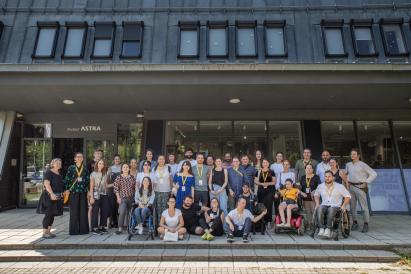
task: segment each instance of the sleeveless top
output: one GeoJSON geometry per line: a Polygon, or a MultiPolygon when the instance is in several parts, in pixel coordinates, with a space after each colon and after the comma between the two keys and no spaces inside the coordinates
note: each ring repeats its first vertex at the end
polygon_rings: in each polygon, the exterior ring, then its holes
{"type": "Polygon", "coordinates": [[[331,171],[332,172],[334,177],[334,181],[340,184],[344,183],[343,182],[343,181],[340,175],[339,174],[340,170],[339,169],[335,172],[337,173],[334,173],[331,171]]]}
{"type": "Polygon", "coordinates": [[[225,179],[224,169],[223,169],[220,171],[215,170],[215,167],[212,171],[212,184],[219,185],[221,187],[223,186],[225,179]]]}

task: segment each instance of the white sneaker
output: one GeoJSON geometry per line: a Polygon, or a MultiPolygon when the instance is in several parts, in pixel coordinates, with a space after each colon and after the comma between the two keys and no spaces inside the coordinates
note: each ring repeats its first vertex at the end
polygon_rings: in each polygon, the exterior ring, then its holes
{"type": "Polygon", "coordinates": [[[328,228],[326,228],[324,233],[323,236],[323,237],[330,238],[331,236],[331,230],[328,228]]]}
{"type": "Polygon", "coordinates": [[[324,232],[325,232],[324,228],[320,228],[320,230],[318,234],[319,237],[323,237],[324,236],[324,232]]]}
{"type": "Polygon", "coordinates": [[[141,235],[143,234],[143,228],[144,227],[140,226],[138,228],[138,234],[141,235]]]}

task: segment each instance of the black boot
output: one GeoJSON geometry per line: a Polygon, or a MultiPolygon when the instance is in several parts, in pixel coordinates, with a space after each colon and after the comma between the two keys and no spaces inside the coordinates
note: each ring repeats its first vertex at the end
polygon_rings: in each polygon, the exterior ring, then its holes
{"type": "Polygon", "coordinates": [[[364,223],[363,230],[362,228],[362,233],[367,233],[369,229],[368,228],[368,223],[364,223]]]}

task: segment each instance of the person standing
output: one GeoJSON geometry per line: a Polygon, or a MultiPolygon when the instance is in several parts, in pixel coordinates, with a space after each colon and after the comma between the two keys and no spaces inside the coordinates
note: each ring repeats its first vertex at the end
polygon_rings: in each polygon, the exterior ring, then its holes
{"type": "Polygon", "coordinates": [[[51,230],[55,216],[59,216],[63,215],[63,197],[64,185],[63,180],[60,174],[60,171],[62,163],[61,159],[56,158],[51,161],[50,165],[50,169],[47,170],[44,175],[44,189],[40,197],[37,209],[37,214],[45,214],[42,222],[43,228],[43,233],[42,237],[45,239],[49,239],[57,236],[51,232],[51,230]]]}
{"type": "Polygon", "coordinates": [[[267,213],[264,218],[266,223],[269,227],[273,219],[273,206],[275,191],[275,182],[276,178],[274,172],[269,169],[270,165],[268,159],[261,159],[261,169],[258,171],[256,173],[255,183],[257,187],[257,196],[258,202],[263,203],[267,209],[267,213]]]}
{"type": "Polygon", "coordinates": [[[175,192],[176,192],[176,208],[181,209],[184,199],[186,196],[190,196],[194,197],[195,192],[194,191],[195,181],[191,166],[190,161],[187,160],[183,162],[183,163],[179,173],[176,174],[173,179],[175,192]]]}
{"type": "Polygon", "coordinates": [[[182,166],[184,162],[189,161],[192,168],[196,165],[196,161],[194,158],[193,160],[194,152],[192,148],[187,148],[185,152],[185,159],[181,160],[178,165],[177,169],[178,173],[180,171],[182,166]]]}
{"type": "Polygon", "coordinates": [[[229,195],[228,200],[229,210],[234,209],[237,202],[238,197],[240,196],[242,192],[242,188],[243,184],[248,183],[247,180],[246,175],[239,169],[240,165],[240,162],[238,157],[233,157],[232,162],[232,167],[227,170],[228,180],[228,185],[229,195]]]}
{"type": "Polygon", "coordinates": [[[110,202],[107,193],[107,186],[108,180],[107,171],[107,167],[104,160],[99,160],[96,164],[90,176],[90,204],[92,209],[91,226],[91,230],[93,234],[102,234],[107,233],[107,220],[110,215],[110,202]],[[100,227],[98,221],[100,216],[100,227]]]}
{"type": "Polygon", "coordinates": [[[209,170],[211,170],[215,167],[214,162],[215,158],[214,160],[214,156],[209,154],[206,159],[206,163],[209,168],[209,170]]]}
{"type": "Polygon", "coordinates": [[[168,198],[170,194],[173,184],[171,169],[170,165],[165,165],[165,155],[159,155],[157,161],[158,163],[152,174],[154,191],[155,191],[155,198],[157,223],[161,222],[160,221],[161,215],[164,210],[166,210],[167,206],[168,198]]]}
{"type": "Polygon", "coordinates": [[[110,203],[110,210],[111,214],[109,220],[110,227],[118,227],[118,206],[116,196],[113,189],[115,179],[121,174],[121,159],[119,154],[116,154],[113,159],[113,164],[108,170],[108,181],[107,190],[108,196],[110,203]]]}
{"type": "Polygon", "coordinates": [[[90,174],[93,171],[96,164],[99,160],[103,159],[103,150],[99,149],[96,149],[93,155],[94,159],[89,162],[88,162],[87,166],[87,170],[89,170],[90,174]]]}
{"type": "Polygon", "coordinates": [[[209,172],[207,165],[204,165],[204,154],[200,153],[197,153],[196,158],[197,163],[193,170],[195,181],[195,201],[194,199],[195,204],[197,204],[201,206],[206,206],[206,208],[209,204],[208,180],[210,170],[209,172]]]}
{"type": "Polygon", "coordinates": [[[210,192],[210,200],[214,198],[218,199],[220,209],[224,212],[225,216],[228,214],[227,206],[228,201],[227,192],[228,178],[228,174],[227,170],[222,167],[222,162],[221,158],[215,158],[215,167],[211,170],[209,179],[208,183],[210,192]]]}
{"type": "Polygon", "coordinates": [[[281,152],[277,152],[275,157],[275,161],[272,165],[271,163],[270,169],[275,173],[276,178],[278,178],[280,173],[284,170],[283,168],[284,154],[281,152]]]}
{"type": "Polygon", "coordinates": [[[151,169],[152,171],[151,162],[147,160],[143,162],[143,171],[138,173],[136,179],[136,189],[138,189],[141,187],[142,181],[144,177],[150,177],[150,178],[153,182],[152,174],[151,169]]]}
{"type": "Polygon", "coordinates": [[[277,190],[282,189],[285,187],[285,183],[287,179],[291,179],[294,183],[296,181],[295,178],[295,173],[289,170],[291,165],[289,161],[290,160],[284,160],[283,163],[283,170],[279,175],[277,178],[276,183],[276,188],[277,190]]]}
{"type": "Polygon", "coordinates": [[[322,183],[325,181],[324,176],[325,171],[330,170],[330,166],[329,162],[331,157],[330,154],[331,153],[327,150],[323,150],[321,157],[322,157],[322,161],[317,165],[316,170],[316,175],[318,175],[319,176],[322,183]]]}
{"type": "Polygon", "coordinates": [[[240,171],[244,173],[246,176],[247,182],[252,192],[255,193],[254,178],[256,175],[256,171],[255,167],[250,164],[250,161],[248,156],[247,155],[243,155],[241,158],[241,162],[240,171]]]}
{"type": "Polygon", "coordinates": [[[116,179],[114,182],[114,192],[117,198],[118,210],[119,217],[118,218],[118,231],[116,231],[116,234],[121,234],[124,227],[128,225],[128,215],[131,209],[136,189],[136,179],[130,175],[130,168],[128,164],[124,163],[121,168],[122,172],[116,179]]]}
{"type": "Polygon", "coordinates": [[[255,154],[254,166],[257,171],[261,169],[262,164],[263,154],[261,150],[257,150],[256,149],[255,154]]]}
{"type": "Polygon", "coordinates": [[[171,167],[170,168],[170,170],[172,178],[174,177],[174,176],[178,171],[178,164],[176,162],[176,158],[175,154],[172,154],[172,153],[168,155],[168,162],[167,166],[171,167]]]}
{"type": "Polygon", "coordinates": [[[299,183],[300,183],[301,179],[302,176],[305,175],[305,168],[307,164],[311,164],[314,168],[315,171],[318,163],[315,159],[312,159],[311,156],[312,156],[311,149],[307,148],[305,148],[303,152],[303,158],[298,160],[296,163],[295,168],[295,175],[296,181],[293,181],[299,183]]]}
{"type": "Polygon", "coordinates": [[[65,185],[65,191],[70,193],[69,206],[70,214],[69,235],[80,235],[89,233],[88,214],[88,193],[90,180],[90,176],[89,172],[83,163],[84,157],[82,153],[76,152],[74,158],[75,164],[70,166],[69,167],[64,181],[65,185]]]}
{"type": "Polygon", "coordinates": [[[352,161],[346,164],[346,173],[348,176],[349,189],[351,196],[350,205],[353,221],[352,230],[358,230],[357,214],[356,207],[358,201],[363,211],[364,223],[362,231],[364,233],[368,232],[369,228],[369,224],[370,218],[368,202],[367,200],[368,184],[372,183],[377,177],[377,173],[370,167],[365,163],[360,160],[360,154],[359,149],[353,148],[350,153],[351,159],[352,161]]]}
{"type": "Polygon", "coordinates": [[[136,179],[139,172],[138,170],[139,166],[138,168],[138,163],[136,159],[135,158],[131,158],[133,159],[130,159],[130,175],[134,176],[136,179]]]}
{"type": "Polygon", "coordinates": [[[223,163],[222,167],[228,170],[228,169],[232,167],[232,158],[230,153],[225,153],[224,156],[223,163]]]}
{"type": "Polygon", "coordinates": [[[341,170],[340,171],[339,166],[337,160],[333,158],[331,158],[329,162],[330,166],[330,170],[333,174],[334,178],[334,181],[337,183],[346,185],[347,181],[347,177],[345,173],[341,170]]]}
{"type": "Polygon", "coordinates": [[[306,225],[306,229],[312,229],[312,220],[314,215],[315,205],[314,199],[313,195],[318,186],[318,185],[322,183],[319,176],[314,174],[313,171],[313,167],[311,164],[307,164],[306,167],[306,172],[305,170],[306,175],[302,176],[301,181],[301,192],[306,194],[306,197],[303,198],[303,206],[306,212],[307,219],[306,225]]]}
{"type": "Polygon", "coordinates": [[[151,149],[147,149],[146,151],[145,158],[144,160],[140,161],[139,166],[139,172],[143,172],[143,166],[145,161],[149,161],[152,169],[157,165],[156,161],[154,159],[154,155],[152,150],[151,149]]]}

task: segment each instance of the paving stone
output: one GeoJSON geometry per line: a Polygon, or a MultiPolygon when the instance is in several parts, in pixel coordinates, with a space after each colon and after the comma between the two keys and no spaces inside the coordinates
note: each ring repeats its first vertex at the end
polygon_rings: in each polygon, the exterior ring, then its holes
{"type": "Polygon", "coordinates": [[[297,249],[279,249],[277,250],[280,255],[282,260],[285,261],[295,261],[299,260],[300,261],[304,261],[304,255],[297,249]]]}
{"type": "Polygon", "coordinates": [[[200,249],[193,249],[189,248],[191,249],[187,249],[185,257],[186,261],[194,260],[197,261],[208,261],[209,257],[209,249],[204,249],[206,248],[200,249]]]}
{"type": "Polygon", "coordinates": [[[186,249],[164,249],[164,251],[161,258],[164,260],[184,260],[186,253],[186,249]]]}
{"type": "Polygon", "coordinates": [[[299,250],[304,256],[305,261],[311,261],[309,262],[316,261],[328,261],[329,259],[329,258],[325,252],[320,249],[299,249],[299,250]]]}
{"type": "Polygon", "coordinates": [[[257,260],[263,262],[267,260],[278,260],[278,262],[281,258],[281,256],[279,253],[277,249],[255,249],[254,251],[256,254],[257,260]]]}
{"type": "Polygon", "coordinates": [[[140,260],[144,261],[145,260],[161,260],[163,251],[164,253],[164,249],[142,249],[139,255],[140,260]]]}
{"type": "Polygon", "coordinates": [[[213,249],[215,250],[210,250],[209,255],[210,262],[211,261],[229,261],[233,259],[232,250],[230,249],[213,249]]]}

